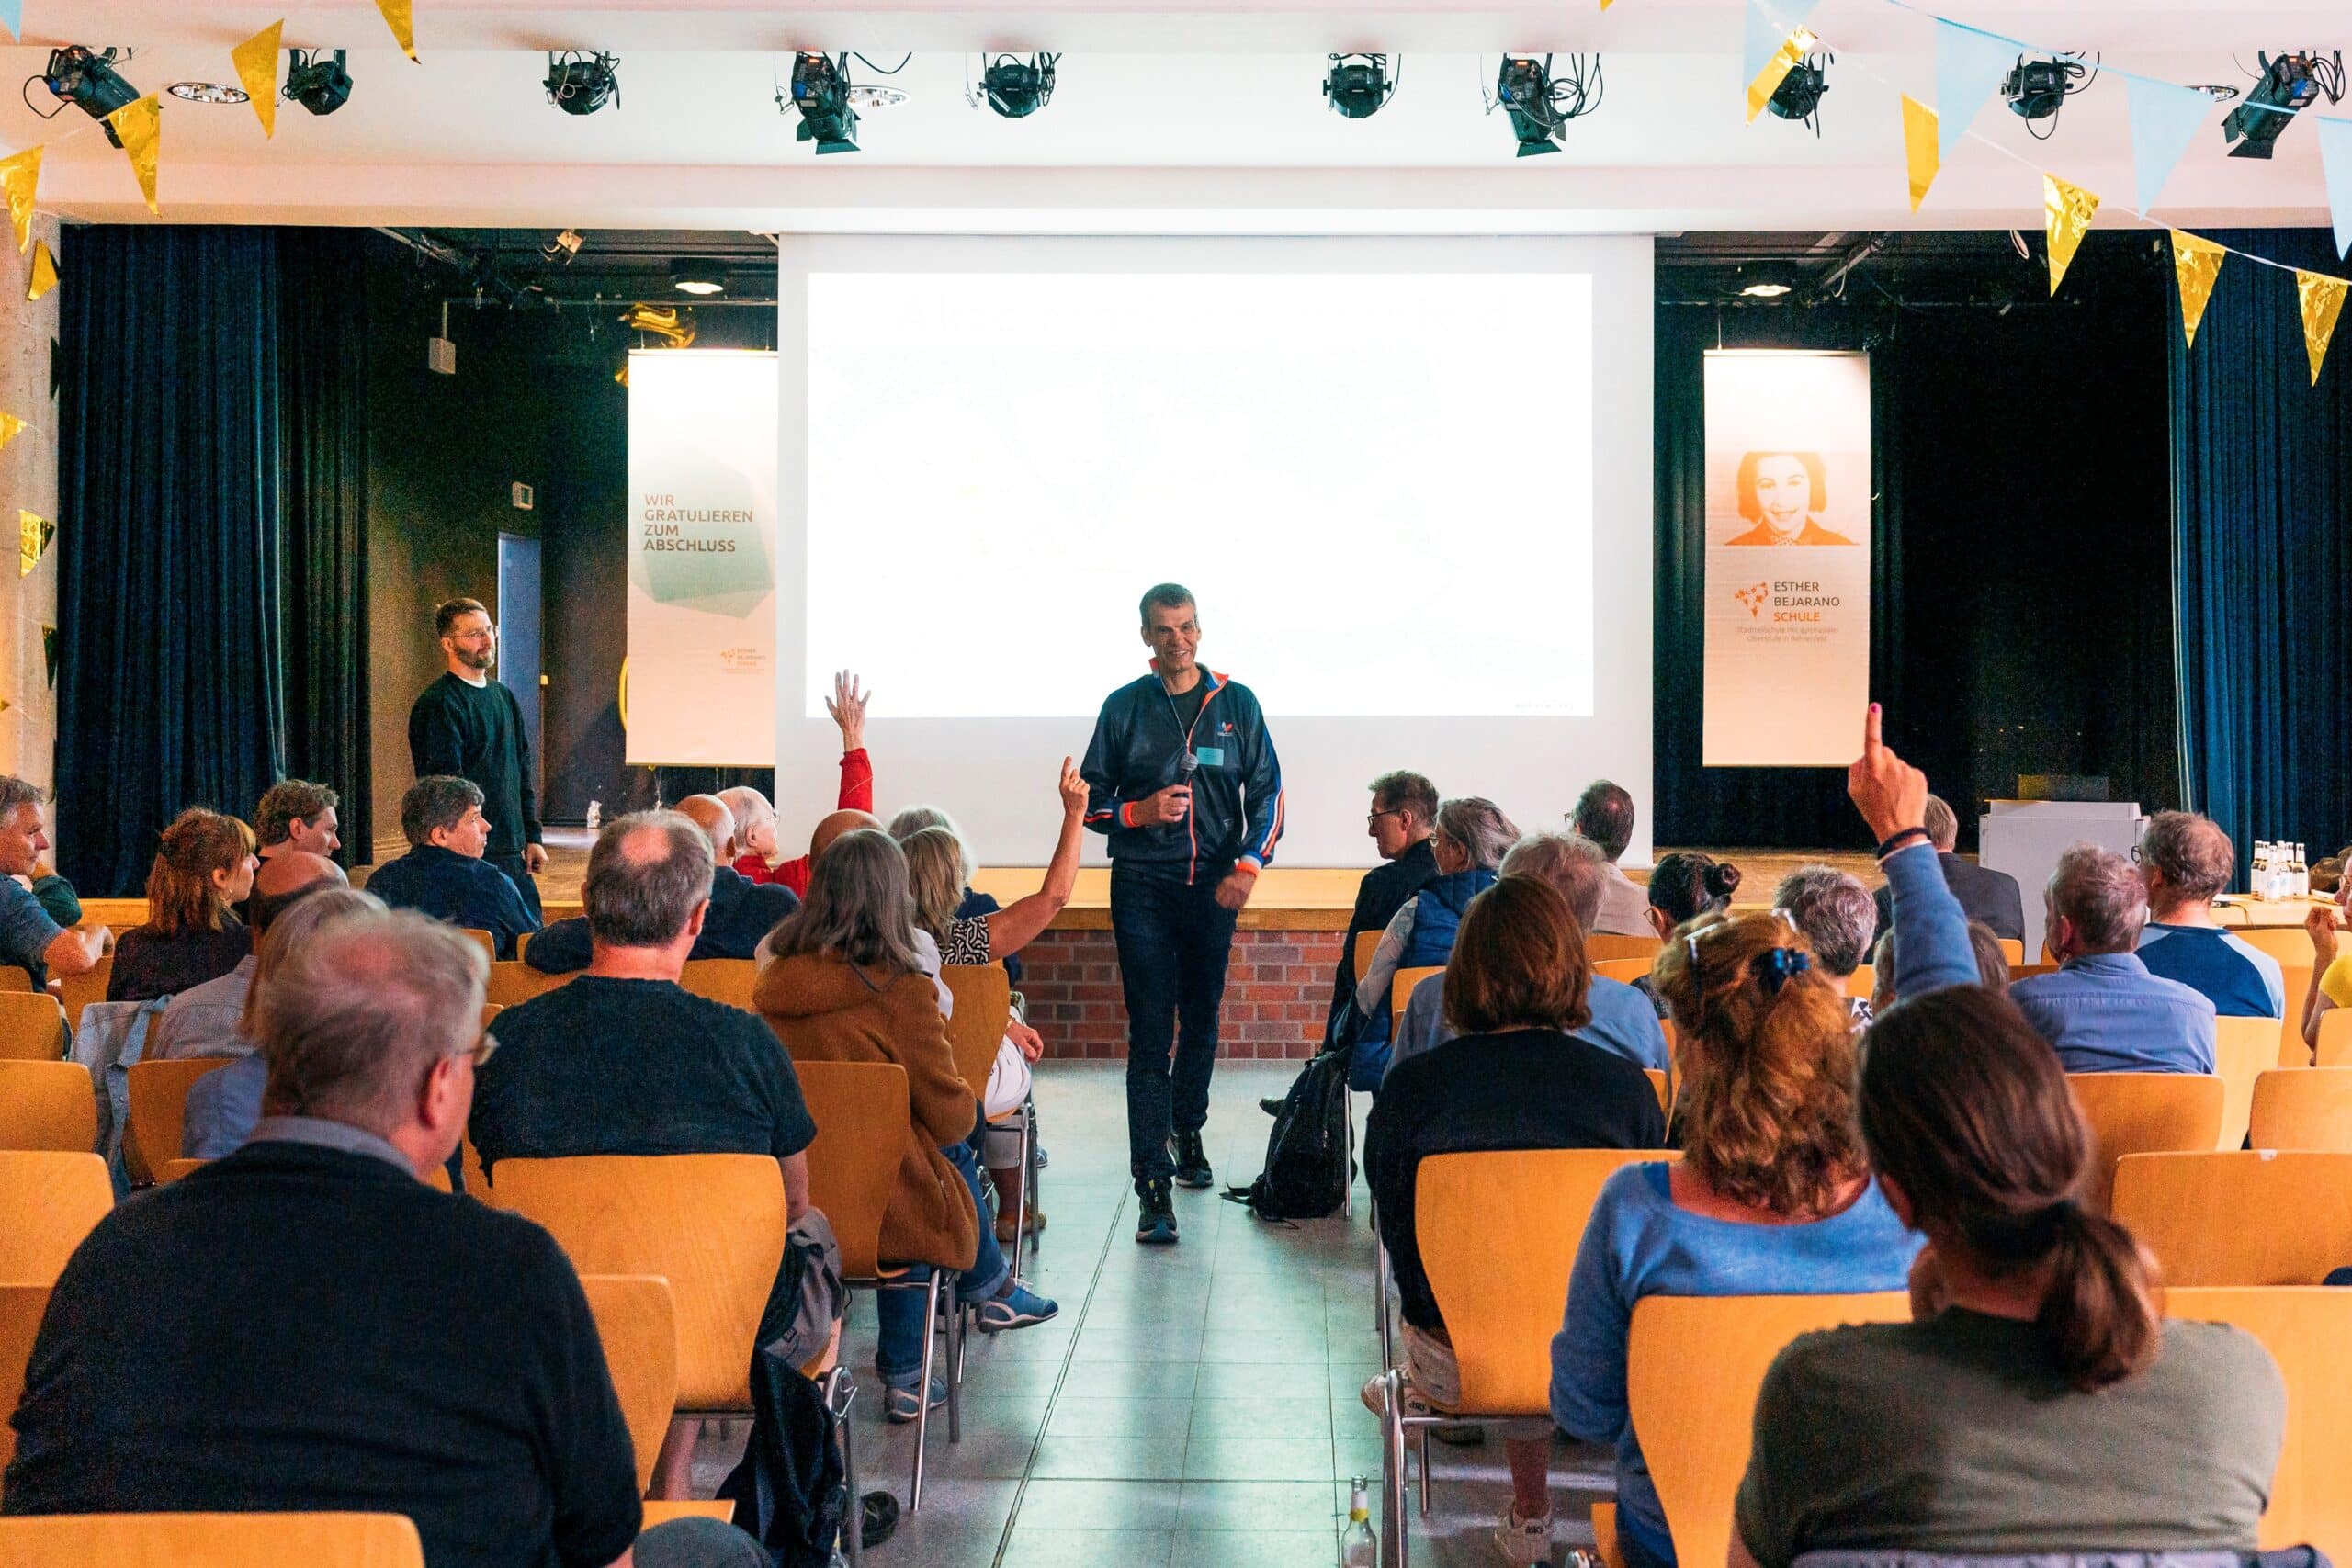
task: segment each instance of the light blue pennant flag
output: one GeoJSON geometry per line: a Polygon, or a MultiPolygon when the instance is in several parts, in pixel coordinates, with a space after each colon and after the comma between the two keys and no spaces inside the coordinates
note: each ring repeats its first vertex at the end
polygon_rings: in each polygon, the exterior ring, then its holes
{"type": "Polygon", "coordinates": [[[1803,25],[1818,4],[1818,0],[1748,0],[1746,17],[1741,84],[1744,88],[1757,79],[1789,36],[1803,25]]]}
{"type": "Polygon", "coordinates": [[[2215,104],[2208,94],[2196,88],[2131,76],[2126,78],[2133,148],[2137,208],[2143,214],[2153,209],[2167,178],[2215,104]]]}
{"type": "Polygon", "coordinates": [[[23,35],[22,21],[23,0],[0,0],[0,26],[5,26],[10,37],[21,43],[23,35]]]}
{"type": "Polygon", "coordinates": [[[2315,121],[2321,145],[2325,182],[2332,211],[2335,239],[2340,257],[2352,248],[2352,119],[2317,117],[2315,121]]]}
{"type": "Polygon", "coordinates": [[[2017,42],[1938,17],[1936,36],[1936,91],[1939,159],[1948,163],[1952,150],[1986,99],[2011,69],[2022,51],[2017,42]]]}

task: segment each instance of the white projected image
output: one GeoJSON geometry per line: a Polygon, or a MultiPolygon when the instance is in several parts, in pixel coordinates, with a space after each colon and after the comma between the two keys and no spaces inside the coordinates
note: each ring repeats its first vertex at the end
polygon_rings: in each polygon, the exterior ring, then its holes
{"type": "Polygon", "coordinates": [[[1154,581],[1183,581],[1200,602],[1203,661],[1248,683],[1273,716],[1590,716],[1594,711],[1592,282],[1581,273],[960,273],[867,271],[808,276],[806,716],[820,716],[831,671],[857,668],[896,716],[1091,717],[1110,688],[1145,671],[1135,603],[1154,581]]]}

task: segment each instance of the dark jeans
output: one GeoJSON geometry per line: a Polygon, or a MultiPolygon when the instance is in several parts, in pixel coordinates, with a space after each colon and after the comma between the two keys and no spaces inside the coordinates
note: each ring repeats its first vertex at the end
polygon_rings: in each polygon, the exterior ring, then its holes
{"type": "Polygon", "coordinates": [[[1136,1180],[1169,1179],[1173,1172],[1167,1144],[1172,1132],[1197,1133],[1206,1121],[1210,1081],[1218,1043],[1218,1018],[1238,915],[1216,904],[1214,892],[1221,873],[1188,886],[1178,875],[1154,874],[1114,863],[1111,882],[1112,919],[1128,1018],[1127,1102],[1131,1173],[1136,1180]]]}
{"type": "Polygon", "coordinates": [[[484,856],[486,862],[504,874],[516,888],[535,924],[544,922],[539,893],[534,879],[526,871],[524,858],[518,854],[511,856],[484,856]]]}

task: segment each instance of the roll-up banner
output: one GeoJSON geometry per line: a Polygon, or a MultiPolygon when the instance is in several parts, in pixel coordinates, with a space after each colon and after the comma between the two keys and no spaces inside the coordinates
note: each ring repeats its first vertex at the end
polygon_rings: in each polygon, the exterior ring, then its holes
{"type": "Polygon", "coordinates": [[[628,355],[628,655],[621,694],[628,764],[772,767],[775,762],[774,692],[777,640],[775,498],[778,481],[778,378],[776,355],[764,352],[659,350],[628,355]]]}
{"type": "Polygon", "coordinates": [[[1861,714],[1869,700],[1871,539],[1870,372],[1867,354],[1724,350],[1705,355],[1705,618],[1702,761],[1705,767],[1845,765],[1857,754],[1861,714]]]}

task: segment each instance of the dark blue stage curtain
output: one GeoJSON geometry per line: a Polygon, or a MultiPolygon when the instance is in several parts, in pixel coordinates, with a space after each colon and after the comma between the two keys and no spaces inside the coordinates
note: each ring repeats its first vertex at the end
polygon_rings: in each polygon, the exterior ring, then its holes
{"type": "Polygon", "coordinates": [[[73,234],[62,289],[58,807],[60,869],[87,896],[135,894],[143,887],[159,828],[186,805],[204,804],[244,817],[273,779],[290,772],[329,782],[344,794],[343,818],[362,834],[368,820],[364,684],[364,349],[356,266],[334,265],[335,238],[251,228],[87,227],[73,234]]]}
{"type": "MultiPolygon", "coordinates": [[[[2311,382],[2293,276],[2236,260],[2225,262],[2192,350],[2184,346],[2176,318],[2170,349],[2173,524],[2184,782],[2188,803],[2214,818],[2233,838],[2244,871],[2256,836],[2306,840],[2314,858],[2352,838],[2352,781],[2342,737],[2352,694],[2344,652],[2352,607],[2352,328],[2341,331],[2316,388],[2311,382]]],[[[2222,243],[2278,262],[2343,274],[2324,230],[2220,232],[2222,243]]]]}

